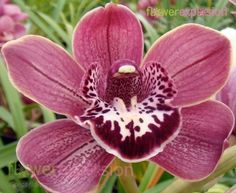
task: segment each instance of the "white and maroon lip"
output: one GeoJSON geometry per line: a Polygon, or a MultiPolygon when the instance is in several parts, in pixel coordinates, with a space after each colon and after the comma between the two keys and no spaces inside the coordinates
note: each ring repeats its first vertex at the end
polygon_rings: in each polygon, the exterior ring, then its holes
{"type": "Polygon", "coordinates": [[[91,133],[98,143],[110,153],[127,162],[136,162],[148,159],[163,151],[164,147],[177,136],[180,128],[181,120],[179,109],[170,107],[167,103],[175,96],[176,92],[172,81],[160,64],[154,63],[147,64],[145,68],[140,69],[135,65],[122,60],[117,62],[112,66],[107,78],[106,97],[107,101],[102,99],[97,92],[97,87],[101,73],[98,65],[92,65],[87,74],[84,80],[84,84],[82,89],[84,96],[92,105],[87,109],[83,115],[76,117],[78,123],[91,129],[91,133]]]}

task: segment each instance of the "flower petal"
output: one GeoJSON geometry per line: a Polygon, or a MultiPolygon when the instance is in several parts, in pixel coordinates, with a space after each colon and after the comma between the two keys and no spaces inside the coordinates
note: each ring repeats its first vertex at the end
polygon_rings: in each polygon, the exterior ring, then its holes
{"type": "Polygon", "coordinates": [[[14,37],[16,38],[23,37],[21,36],[25,35],[26,31],[26,29],[24,25],[20,24],[16,24],[15,26],[14,33],[14,37]]]}
{"type": "Polygon", "coordinates": [[[140,65],[142,57],[143,47],[143,39],[141,26],[139,22],[136,18],[134,14],[126,7],[122,5],[117,5],[112,3],[108,3],[105,7],[100,7],[93,10],[86,14],[81,20],[78,24],[74,32],[73,45],[73,49],[75,57],[79,63],[83,65],[85,69],[88,68],[90,64],[96,62],[101,63],[102,66],[107,69],[117,60],[122,59],[128,59],[134,61],[138,65],[140,65]]]}
{"type": "MultiPolygon", "coordinates": [[[[233,112],[235,117],[236,117],[236,86],[235,88],[236,82],[236,68],[232,73],[230,77],[230,78],[227,83],[221,91],[217,94],[216,98],[220,101],[227,105],[232,111],[233,112]]],[[[233,133],[236,134],[236,124],[234,127],[233,133]]]]}
{"type": "Polygon", "coordinates": [[[176,95],[177,92],[174,87],[172,79],[170,78],[168,74],[165,70],[160,64],[154,62],[150,63],[147,63],[142,69],[143,74],[143,78],[142,83],[143,81],[143,87],[140,91],[139,101],[144,99],[150,102],[154,101],[162,104],[166,104],[173,100],[173,99],[176,95]]]}
{"type": "Polygon", "coordinates": [[[105,107],[106,103],[104,105],[101,101],[99,105],[89,109],[84,115],[80,116],[80,121],[89,127],[93,136],[99,144],[108,152],[118,157],[125,162],[138,162],[146,160],[156,155],[162,151],[165,146],[169,143],[178,135],[180,122],[180,116],[178,110],[165,105],[156,104],[156,107],[151,106],[147,106],[147,110],[143,105],[137,105],[136,109],[125,111],[117,108],[124,105],[121,101],[117,99],[117,105],[105,107]]]}
{"type": "Polygon", "coordinates": [[[167,71],[170,76],[171,76],[178,91],[177,95],[171,104],[178,106],[192,105],[194,103],[199,103],[207,99],[223,86],[228,76],[230,60],[230,42],[222,34],[209,28],[196,24],[186,24],[175,29],[166,34],[158,40],[154,44],[147,54],[144,60],[144,65],[149,61],[154,61],[160,63],[167,71]]]}
{"type": "Polygon", "coordinates": [[[14,29],[14,24],[15,26],[14,22],[11,17],[7,16],[1,16],[0,19],[0,30],[1,34],[3,32],[12,32],[14,29]]]}
{"type": "Polygon", "coordinates": [[[212,101],[208,101],[198,105],[182,109],[182,128],[178,136],[171,143],[167,145],[163,152],[159,154],[151,160],[159,164],[172,174],[188,180],[197,180],[208,176],[215,168],[221,156],[223,151],[228,146],[228,139],[231,133],[234,122],[234,118],[231,111],[226,106],[219,102],[212,101]]]}
{"type": "Polygon", "coordinates": [[[7,4],[3,6],[3,10],[5,15],[7,15],[11,17],[16,21],[21,21],[27,19],[27,17],[28,17],[26,13],[21,12],[20,8],[18,8],[20,7],[14,4],[7,4]]]}
{"type": "Polygon", "coordinates": [[[51,192],[70,193],[84,193],[89,191],[95,187],[99,181],[100,177],[113,158],[113,156],[105,152],[93,139],[89,131],[76,124],[72,121],[64,119],[66,120],[61,120],[44,125],[36,129],[34,129],[21,139],[17,147],[17,156],[19,160],[23,165],[25,167],[33,173],[33,175],[42,186],[47,190],[51,192]]]}
{"type": "Polygon", "coordinates": [[[231,69],[236,67],[236,53],[235,55],[236,51],[236,29],[228,27],[222,30],[221,31],[222,34],[226,36],[229,40],[231,44],[232,54],[232,65],[231,69]]]}
{"type": "Polygon", "coordinates": [[[80,113],[85,105],[80,95],[80,82],[84,72],[75,61],[73,61],[67,53],[60,47],[45,38],[38,36],[27,36],[8,43],[3,46],[2,52],[7,64],[11,80],[20,92],[37,102],[41,103],[56,112],[68,115],[74,115],[80,113]]]}

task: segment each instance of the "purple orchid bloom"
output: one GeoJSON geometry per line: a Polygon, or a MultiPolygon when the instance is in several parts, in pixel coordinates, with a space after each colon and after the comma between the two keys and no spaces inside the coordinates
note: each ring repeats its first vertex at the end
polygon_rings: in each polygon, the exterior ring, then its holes
{"type": "Polygon", "coordinates": [[[234,122],[233,114],[225,104],[208,99],[224,86],[229,73],[231,49],[229,41],[217,31],[197,24],[187,24],[174,29],[157,40],[143,59],[143,35],[140,23],[132,12],[125,6],[110,3],[103,7],[97,8],[86,14],[76,26],[73,37],[73,58],[64,49],[45,38],[33,35],[29,35],[7,43],[3,48],[3,53],[8,69],[10,78],[15,87],[26,96],[58,113],[66,115],[68,119],[59,120],[34,129],[21,139],[17,147],[17,157],[24,167],[31,171],[39,183],[50,192],[73,193],[81,193],[88,192],[98,184],[100,177],[115,157],[127,162],[137,162],[149,159],[158,164],[174,175],[189,180],[197,180],[208,176],[215,168],[224,150],[227,146],[234,122]]]}
{"type": "Polygon", "coordinates": [[[16,5],[14,4],[10,4],[9,1],[5,0],[0,0],[0,47],[5,43],[10,40],[12,40],[22,36],[23,35],[25,35],[26,30],[24,26],[21,22],[25,20],[28,17],[26,13],[21,12],[20,8],[16,5]]]}
{"type": "MultiPolygon", "coordinates": [[[[235,117],[236,115],[236,86],[235,88],[236,82],[236,70],[234,69],[227,83],[222,90],[218,93],[216,98],[220,101],[227,105],[232,111],[234,114],[235,117]]],[[[236,135],[236,126],[234,126],[233,134],[236,135]]]]}
{"type": "Polygon", "coordinates": [[[139,0],[137,5],[137,9],[147,20],[148,21],[153,24],[159,19],[159,16],[153,16],[148,12],[152,9],[155,9],[157,6],[159,2],[159,0],[139,0]]]}
{"type": "Polygon", "coordinates": [[[149,7],[156,7],[158,3],[158,0],[139,0],[138,3],[138,8],[141,9],[145,10],[146,9],[149,7]]]}

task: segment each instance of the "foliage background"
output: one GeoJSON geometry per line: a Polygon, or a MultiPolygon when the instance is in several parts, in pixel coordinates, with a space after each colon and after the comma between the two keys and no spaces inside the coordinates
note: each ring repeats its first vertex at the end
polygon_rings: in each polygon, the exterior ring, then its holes
{"type": "MultiPolygon", "coordinates": [[[[60,117],[41,106],[28,100],[20,95],[10,84],[3,62],[1,60],[0,69],[0,193],[42,193],[45,191],[31,177],[29,173],[23,169],[17,160],[15,153],[16,144],[18,139],[31,129],[36,127],[42,124],[56,119],[60,117]]],[[[71,52],[71,40],[73,29],[76,24],[85,13],[95,7],[104,5],[110,1],[102,0],[36,0],[13,0],[13,2],[19,5],[23,11],[28,12],[29,18],[26,24],[28,29],[28,34],[38,34],[46,37],[61,45],[71,52]]],[[[198,23],[220,30],[226,27],[231,27],[236,28],[235,17],[230,13],[236,8],[226,0],[159,0],[157,7],[161,9],[170,9],[199,8],[203,7],[214,8],[228,8],[228,15],[224,17],[220,16],[216,17],[206,16],[184,17],[179,15],[162,17],[150,23],[137,7],[138,0],[122,1],[115,0],[114,3],[123,3],[130,7],[141,21],[145,35],[145,50],[147,50],[154,41],[163,34],[179,25],[191,22],[198,23]]],[[[170,193],[189,193],[195,191],[217,193],[225,192],[236,184],[236,170],[231,168],[236,167],[236,161],[234,160],[233,165],[230,161],[230,167],[222,166],[217,174],[213,174],[213,177],[204,181],[196,183],[190,183],[178,180],[152,163],[144,162],[132,165],[139,188],[141,193],[157,193],[161,192],[170,193]]],[[[110,177],[103,177],[99,186],[99,192],[104,193],[125,193],[117,176],[114,172],[110,177]]]]}

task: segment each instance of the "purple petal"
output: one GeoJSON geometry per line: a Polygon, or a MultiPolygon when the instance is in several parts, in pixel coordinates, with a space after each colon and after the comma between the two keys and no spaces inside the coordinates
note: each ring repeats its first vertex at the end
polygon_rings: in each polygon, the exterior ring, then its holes
{"type": "Polygon", "coordinates": [[[86,193],[95,187],[99,181],[100,177],[113,158],[113,156],[105,152],[93,139],[89,131],[69,120],[60,120],[52,123],[46,124],[36,129],[34,129],[21,139],[17,147],[17,156],[22,165],[32,172],[37,181],[47,190],[51,192],[76,193],[86,193]]]}
{"type": "Polygon", "coordinates": [[[198,105],[182,109],[182,128],[178,136],[171,143],[167,145],[163,152],[159,154],[151,160],[157,163],[171,173],[176,176],[189,180],[198,180],[207,176],[214,170],[221,156],[223,151],[228,146],[228,139],[232,131],[232,127],[234,123],[234,118],[231,111],[226,106],[219,102],[208,101],[198,105]]]}
{"type": "Polygon", "coordinates": [[[231,62],[232,64],[231,69],[235,67],[236,67],[236,54],[234,54],[236,51],[236,29],[228,27],[227,27],[222,30],[221,31],[222,34],[226,36],[229,40],[231,44],[232,54],[231,53],[232,57],[232,62],[231,62]]]}
{"type": "MultiPolygon", "coordinates": [[[[231,109],[234,114],[235,118],[236,116],[236,84],[236,70],[234,70],[231,75],[230,78],[227,83],[224,87],[217,95],[217,99],[224,103],[225,104],[231,109]]],[[[236,124],[234,127],[233,133],[236,134],[236,124]]]]}
{"type": "Polygon", "coordinates": [[[81,20],[78,24],[74,32],[73,44],[74,54],[78,62],[84,66],[84,68],[88,68],[90,64],[96,62],[100,63],[103,67],[107,69],[116,61],[122,59],[128,59],[135,62],[138,66],[140,64],[142,56],[143,48],[143,39],[141,26],[139,22],[136,18],[134,14],[126,7],[122,5],[117,5],[112,3],[108,3],[105,7],[100,7],[93,10],[86,14],[81,20]]]}
{"type": "Polygon", "coordinates": [[[14,24],[15,26],[14,22],[11,17],[7,16],[1,16],[0,19],[0,30],[1,34],[3,32],[12,32],[14,29],[14,24]]]}
{"type": "Polygon", "coordinates": [[[83,76],[84,72],[79,66],[63,49],[47,39],[39,36],[27,36],[8,43],[3,46],[2,52],[8,67],[10,78],[18,90],[31,99],[40,103],[41,103],[56,112],[68,115],[73,115],[81,113],[82,109],[85,105],[80,95],[80,87],[81,77],[83,76]]]}
{"type": "Polygon", "coordinates": [[[26,13],[21,12],[20,8],[18,6],[14,4],[7,4],[3,6],[3,10],[5,15],[7,15],[11,17],[16,21],[21,21],[27,19],[28,17],[26,13]]]}
{"type": "Polygon", "coordinates": [[[20,37],[24,35],[25,35],[26,31],[26,27],[25,29],[24,25],[20,24],[16,24],[15,26],[14,33],[15,38],[14,36],[15,39],[20,37]]]}
{"type": "Polygon", "coordinates": [[[170,76],[171,76],[178,91],[177,95],[172,102],[173,105],[178,106],[192,105],[194,103],[198,103],[207,99],[223,86],[228,76],[230,60],[230,42],[222,34],[209,28],[196,24],[186,24],[175,29],[161,37],[152,47],[147,54],[144,60],[144,64],[150,61],[155,61],[161,64],[167,71],[170,76]]]}

